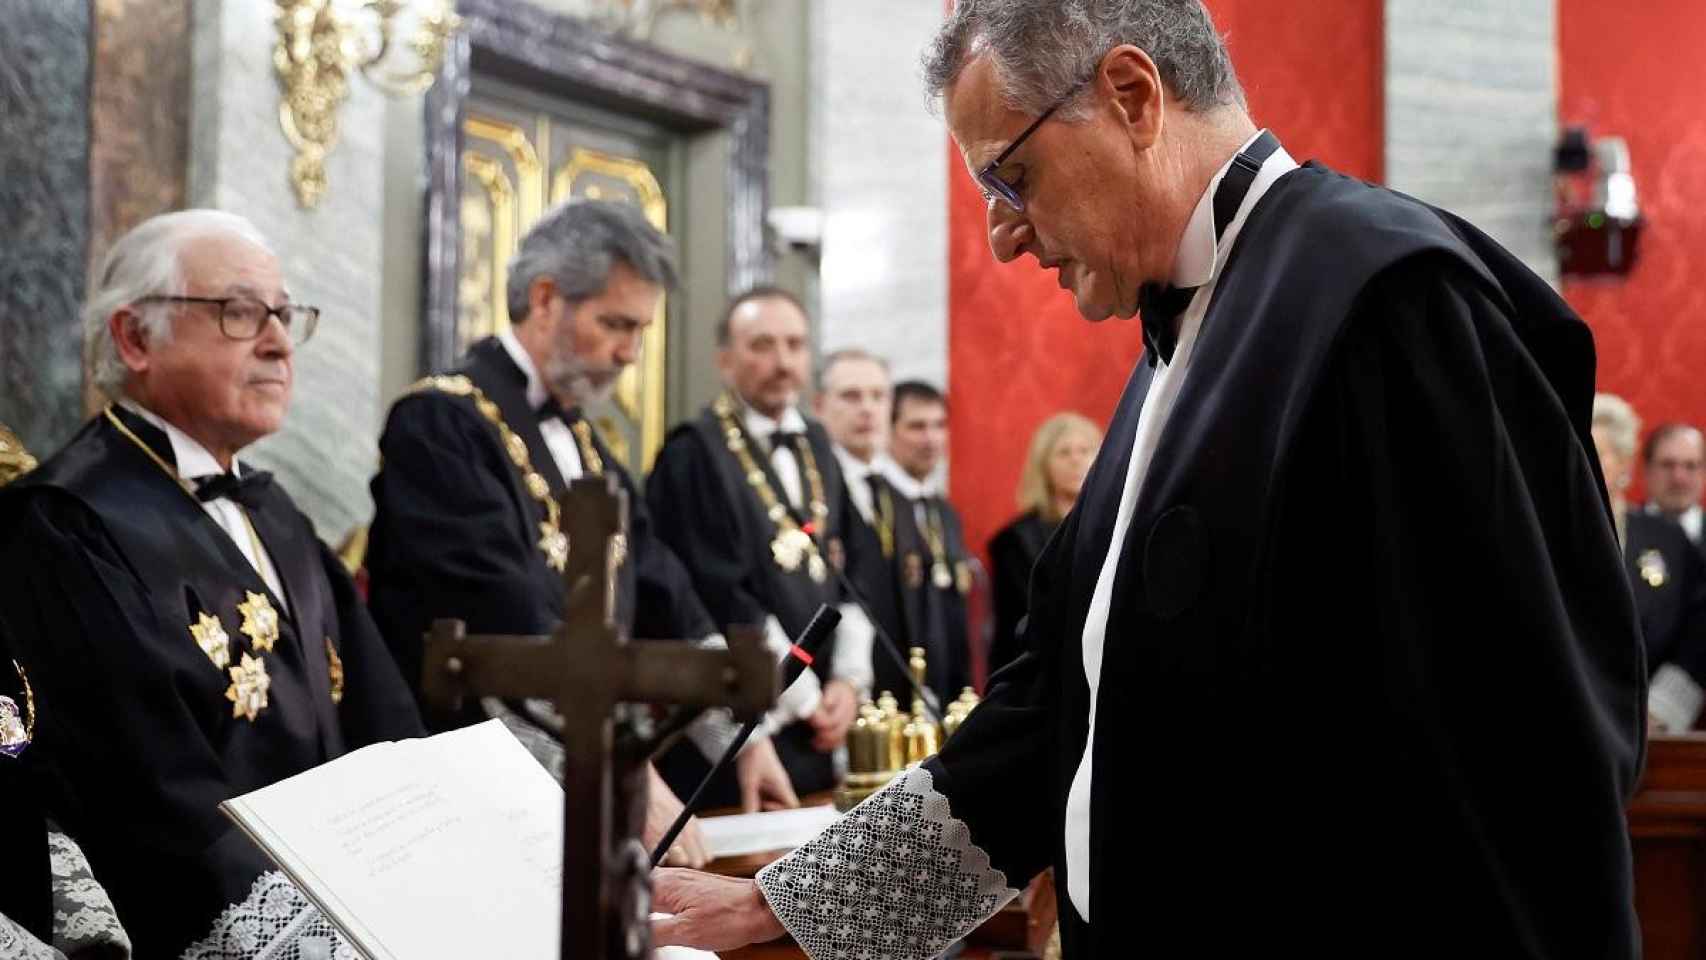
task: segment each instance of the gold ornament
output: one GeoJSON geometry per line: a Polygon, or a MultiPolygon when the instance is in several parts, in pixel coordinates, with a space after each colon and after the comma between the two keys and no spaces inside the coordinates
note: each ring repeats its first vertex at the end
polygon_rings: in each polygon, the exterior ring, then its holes
{"type": "Polygon", "coordinates": [[[341,704],[344,695],[345,683],[345,673],[341,659],[329,636],[324,641],[327,655],[330,686],[330,696],[334,705],[341,704]]]}
{"type": "Polygon", "coordinates": [[[270,687],[270,680],[263,661],[244,651],[239,665],[229,668],[231,683],[224,696],[233,703],[233,717],[247,719],[252,723],[268,705],[268,691],[270,687]]]}
{"type": "Polygon", "coordinates": [[[245,590],[246,600],[237,607],[244,619],[239,631],[248,636],[254,649],[259,652],[270,652],[274,649],[280,630],[278,613],[266,595],[245,590]]]}
{"type": "Polygon", "coordinates": [[[541,537],[537,545],[544,555],[548,566],[558,573],[564,572],[569,554],[569,538],[555,524],[547,520],[540,523],[541,537]]]}
{"type": "Polygon", "coordinates": [[[1668,581],[1668,571],[1662,552],[1656,549],[1649,549],[1641,554],[1636,561],[1639,574],[1644,582],[1650,587],[1656,589],[1661,587],[1668,581]]]}
{"type": "Polygon", "coordinates": [[[932,583],[937,589],[946,590],[951,589],[954,585],[954,578],[947,563],[939,561],[932,565],[932,583]]]}
{"type": "Polygon", "coordinates": [[[198,622],[188,627],[194,641],[217,669],[224,670],[230,664],[229,647],[229,637],[218,618],[202,611],[199,615],[198,622]]]}
{"type": "Polygon", "coordinates": [[[809,532],[799,526],[769,483],[766,475],[753,457],[744,434],[736,422],[734,402],[726,392],[713,403],[713,411],[722,424],[728,448],[734,454],[745,477],[777,531],[771,543],[773,560],[783,572],[794,573],[804,567],[809,576],[817,583],[827,582],[828,569],[814,537],[821,534],[828,511],[822,478],[809,443],[801,443],[796,451],[809,490],[810,510],[814,518],[815,529],[809,532]]]}

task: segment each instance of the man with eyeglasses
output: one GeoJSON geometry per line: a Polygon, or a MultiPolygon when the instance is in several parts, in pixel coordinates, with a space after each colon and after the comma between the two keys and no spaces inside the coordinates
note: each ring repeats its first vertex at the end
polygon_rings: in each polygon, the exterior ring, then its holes
{"type": "Polygon", "coordinates": [[[220,802],[302,772],[366,744],[420,735],[423,728],[406,686],[340,563],[271,476],[238,460],[241,450],[280,428],[290,401],[296,348],[314,331],[319,311],[291,301],[275,254],[248,220],[218,211],[189,210],[152,217],[119,239],[105,258],[83,312],[94,383],[111,400],[63,449],[0,493],[0,627],[32,692],[33,737],[17,760],[47,815],[81,844],[131,938],[137,957],[177,956],[194,942],[214,945],[195,956],[236,956],[232,943],[258,950],[291,930],[330,943],[331,930],[252,842],[217,810],[220,802]]]}
{"type": "Polygon", "coordinates": [[[1702,496],[1706,489],[1706,437],[1698,428],[1686,423],[1666,423],[1654,428],[1643,447],[1643,467],[1648,496],[1643,512],[1675,521],[1681,526],[1691,542],[1698,546],[1703,545],[1703,519],[1702,496]]]}
{"type": "Polygon", "coordinates": [[[1419,202],[1290,158],[1275,135],[1254,125],[1222,40],[1199,0],[959,0],[924,62],[966,169],[986,189],[992,254],[1054,271],[1088,321],[1140,318],[1144,347],[1077,504],[1036,563],[1021,654],[942,751],[751,882],[666,870],[657,880],[658,940],[720,949],[789,932],[815,957],[935,957],[1052,865],[1065,957],[1638,957],[1625,803],[1636,784],[1644,742],[1644,670],[1639,632],[1589,431],[1595,369],[1591,333],[1547,285],[1470,224],[1419,202]]]}

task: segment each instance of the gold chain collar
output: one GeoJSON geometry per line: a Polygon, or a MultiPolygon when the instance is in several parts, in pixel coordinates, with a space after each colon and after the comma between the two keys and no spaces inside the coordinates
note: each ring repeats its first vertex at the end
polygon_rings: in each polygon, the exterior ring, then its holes
{"type": "Polygon", "coordinates": [[[549,567],[559,573],[565,571],[569,553],[568,537],[561,531],[559,506],[550,493],[549,482],[532,467],[525,441],[507,425],[497,404],[486,396],[466,375],[448,375],[423,378],[410,388],[410,393],[434,390],[454,396],[472,398],[477,411],[497,430],[502,448],[520,474],[526,493],[544,507],[546,518],[539,524],[540,536],[536,546],[543,554],[549,567]]]}
{"type": "Polygon", "coordinates": [[[829,570],[818,546],[828,514],[822,476],[809,442],[801,445],[797,451],[808,490],[816,530],[811,534],[800,527],[770,484],[767,475],[754,458],[744,432],[736,419],[736,404],[726,392],[713,401],[713,410],[723,429],[727,447],[736,458],[746,479],[777,531],[771,545],[773,561],[785,572],[792,573],[804,565],[813,582],[825,583],[829,570]]]}

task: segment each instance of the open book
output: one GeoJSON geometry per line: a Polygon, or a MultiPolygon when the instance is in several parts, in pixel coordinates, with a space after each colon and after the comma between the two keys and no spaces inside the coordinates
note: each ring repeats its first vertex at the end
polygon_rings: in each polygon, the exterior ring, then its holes
{"type": "MultiPolygon", "coordinates": [[[[559,956],[563,790],[497,719],[429,738],[372,745],[288,779],[226,802],[221,809],[246,831],[357,949],[378,960],[425,960],[472,957],[554,960],[559,956]]],[[[709,956],[659,951],[658,956],[709,956]]]]}

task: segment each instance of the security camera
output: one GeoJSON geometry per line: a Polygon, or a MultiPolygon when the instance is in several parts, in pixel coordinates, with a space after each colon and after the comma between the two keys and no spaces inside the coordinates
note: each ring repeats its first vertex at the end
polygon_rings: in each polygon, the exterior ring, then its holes
{"type": "Polygon", "coordinates": [[[773,207],[767,215],[766,222],[778,246],[810,253],[821,251],[824,215],[820,208],[812,207],[773,207]]]}

